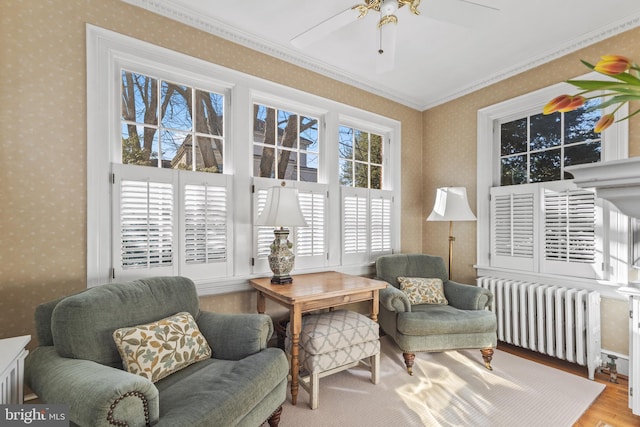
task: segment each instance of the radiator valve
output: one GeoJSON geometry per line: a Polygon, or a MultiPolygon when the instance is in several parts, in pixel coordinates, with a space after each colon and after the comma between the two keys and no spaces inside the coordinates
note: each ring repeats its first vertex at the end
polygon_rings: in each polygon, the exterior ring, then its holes
{"type": "Polygon", "coordinates": [[[610,377],[609,381],[613,383],[618,383],[617,378],[617,371],[616,362],[617,356],[613,355],[607,355],[610,360],[607,364],[607,365],[609,372],[610,377]]]}

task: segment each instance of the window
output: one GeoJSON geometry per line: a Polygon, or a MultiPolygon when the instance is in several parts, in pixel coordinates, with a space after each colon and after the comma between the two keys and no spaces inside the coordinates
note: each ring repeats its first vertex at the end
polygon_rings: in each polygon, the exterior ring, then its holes
{"type": "Polygon", "coordinates": [[[122,70],[122,87],[121,91],[122,107],[122,163],[145,166],[218,173],[223,173],[224,131],[224,95],[194,88],[183,84],[169,82],[138,73],[122,70]]]}
{"type": "Polygon", "coordinates": [[[259,104],[254,104],[254,165],[253,176],[311,182],[318,182],[319,141],[318,124],[318,119],[259,104]]]}
{"type": "Polygon", "coordinates": [[[227,203],[230,193],[230,183],[226,176],[218,176],[224,169],[224,117],[225,95],[122,69],[121,74],[121,163],[114,154],[113,173],[113,217],[120,221],[113,221],[113,275],[119,278],[136,278],[142,274],[163,275],[188,275],[193,278],[228,276],[232,271],[229,264],[228,245],[231,230],[227,226],[232,216],[232,209],[227,203]]]}
{"type": "MultiPolygon", "coordinates": [[[[307,227],[296,227],[290,230],[289,238],[294,244],[293,249],[296,256],[296,268],[323,267],[327,262],[325,241],[327,185],[318,183],[318,168],[320,160],[318,118],[285,109],[267,106],[261,103],[254,103],[253,182],[254,219],[259,216],[266,202],[266,195],[269,187],[281,185],[282,180],[286,180],[288,186],[297,188],[301,210],[308,225],[307,227]]],[[[254,227],[254,246],[253,273],[270,273],[267,258],[271,251],[270,246],[274,239],[273,227],[254,227]]]]}
{"type": "Polygon", "coordinates": [[[382,189],[382,169],[383,149],[382,136],[345,126],[340,126],[339,137],[340,175],[340,183],[344,186],[350,187],[382,189]]]}
{"type": "Polygon", "coordinates": [[[384,150],[384,137],[377,133],[363,130],[353,126],[341,125],[339,129],[339,180],[342,187],[342,209],[343,263],[355,263],[375,260],[380,255],[391,253],[391,233],[393,192],[383,190],[384,150]]]}
{"type": "Polygon", "coordinates": [[[592,129],[601,116],[600,110],[589,110],[599,105],[598,99],[588,102],[578,110],[565,113],[556,112],[550,115],[538,113],[500,124],[500,185],[515,185],[527,183],[552,181],[573,178],[564,171],[565,166],[569,166],[600,161],[601,143],[601,136],[592,129]]]}
{"type": "MultiPolygon", "coordinates": [[[[233,276],[232,232],[233,214],[231,178],[223,173],[225,169],[225,114],[228,90],[222,86],[218,92],[181,81],[179,76],[160,68],[153,70],[154,74],[135,71],[136,65],[120,69],[121,80],[119,97],[121,101],[120,115],[121,147],[112,156],[112,218],[119,220],[112,222],[112,278],[131,279],[146,275],[184,275],[196,280],[208,280],[233,276]]],[[[203,86],[212,86],[216,83],[203,81],[203,86]]]]}
{"type": "MultiPolygon", "coordinates": [[[[271,273],[265,259],[274,236],[271,228],[253,226],[264,203],[267,189],[282,182],[298,189],[301,209],[309,226],[294,229],[289,237],[296,247],[295,274],[331,269],[356,274],[371,274],[372,256],[399,248],[399,216],[390,192],[400,195],[400,122],[280,85],[89,25],[87,25],[87,121],[87,233],[87,278],[89,286],[152,275],[179,274],[193,278],[201,295],[248,290],[247,279],[271,273]],[[343,223],[340,174],[340,125],[343,121],[354,130],[365,129],[367,149],[350,160],[368,184],[350,188],[366,201],[364,249],[353,259],[343,259],[342,238],[343,223]]],[[[364,135],[355,145],[360,151],[364,146],[364,135]]]]}
{"type": "Polygon", "coordinates": [[[573,90],[568,84],[560,84],[478,111],[478,274],[508,275],[512,271],[522,280],[536,280],[534,276],[543,275],[547,277],[566,276],[593,280],[618,281],[626,278],[626,271],[620,260],[626,252],[626,242],[611,237],[626,230],[626,218],[605,202],[597,198],[593,191],[577,188],[572,182],[572,177],[565,167],[626,157],[626,125],[619,123],[601,134],[595,134],[592,130],[602,111],[594,108],[599,101],[595,98],[577,111],[542,115],[542,107],[553,97],[573,90]]]}

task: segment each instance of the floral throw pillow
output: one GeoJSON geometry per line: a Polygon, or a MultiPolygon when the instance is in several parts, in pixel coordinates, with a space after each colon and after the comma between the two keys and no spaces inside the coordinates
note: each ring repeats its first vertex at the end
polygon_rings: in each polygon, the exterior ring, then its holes
{"type": "Polygon", "coordinates": [[[406,294],[411,304],[434,304],[447,305],[448,301],[444,294],[443,283],[441,279],[437,278],[425,278],[403,277],[398,277],[398,281],[400,285],[400,289],[406,294]]]}
{"type": "Polygon", "coordinates": [[[198,361],[204,360],[211,357],[211,348],[199,330],[195,321],[191,314],[187,312],[181,312],[174,315],[152,323],[131,327],[120,328],[114,331],[113,337],[123,362],[124,367],[128,372],[142,376],[154,382],[163,378],[198,361]]]}

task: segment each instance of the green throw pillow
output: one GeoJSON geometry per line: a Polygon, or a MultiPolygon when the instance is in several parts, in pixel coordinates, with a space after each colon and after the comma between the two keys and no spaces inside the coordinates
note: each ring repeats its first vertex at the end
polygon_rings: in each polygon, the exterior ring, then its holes
{"type": "Polygon", "coordinates": [[[211,348],[199,330],[194,318],[187,312],[181,312],[174,315],[152,323],[131,327],[121,328],[114,331],[113,337],[123,362],[123,366],[128,372],[142,376],[154,382],[163,378],[198,361],[204,360],[211,357],[211,348]]]}
{"type": "Polygon", "coordinates": [[[400,285],[400,289],[406,294],[411,304],[432,304],[447,305],[448,302],[444,294],[443,283],[441,279],[436,278],[397,277],[400,285]]]}

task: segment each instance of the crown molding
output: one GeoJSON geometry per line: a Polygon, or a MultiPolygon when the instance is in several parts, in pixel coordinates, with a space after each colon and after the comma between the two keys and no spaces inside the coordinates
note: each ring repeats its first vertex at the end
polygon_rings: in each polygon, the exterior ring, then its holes
{"type": "Polygon", "coordinates": [[[424,100],[403,96],[399,96],[390,89],[386,88],[375,82],[363,80],[362,76],[358,76],[309,57],[286,46],[270,42],[251,33],[244,31],[211,17],[204,17],[195,11],[177,4],[171,0],[120,0],[126,3],[139,7],[230,41],[336,80],[417,110],[423,111],[453,100],[578,50],[636,27],[640,25],[640,13],[631,16],[586,34],[544,54],[507,68],[484,79],[479,80],[444,96],[425,103],[424,100]]]}

